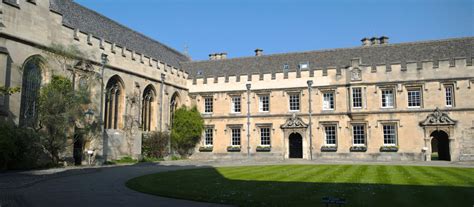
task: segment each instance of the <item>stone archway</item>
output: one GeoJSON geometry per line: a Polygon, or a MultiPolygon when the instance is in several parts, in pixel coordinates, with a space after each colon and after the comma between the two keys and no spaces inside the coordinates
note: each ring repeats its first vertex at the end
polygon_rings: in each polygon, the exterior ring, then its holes
{"type": "Polygon", "coordinates": [[[423,159],[427,161],[431,161],[431,156],[432,152],[441,153],[441,158],[439,155],[438,157],[449,161],[457,159],[453,152],[455,147],[454,128],[457,122],[449,117],[446,113],[442,112],[439,108],[436,108],[434,112],[428,115],[426,119],[420,123],[424,130],[425,134],[423,151],[423,159]]]}
{"type": "Polygon", "coordinates": [[[309,156],[309,144],[305,138],[306,132],[308,125],[302,121],[302,119],[293,114],[290,118],[286,120],[286,122],[279,127],[283,130],[283,142],[284,146],[283,159],[294,158],[300,158],[307,159],[309,156]]]}
{"type": "Polygon", "coordinates": [[[431,140],[431,149],[432,153],[431,156],[431,160],[444,160],[449,161],[451,160],[450,155],[449,137],[447,133],[444,131],[440,130],[436,130],[430,134],[431,140]]]}
{"type": "Polygon", "coordinates": [[[295,132],[295,133],[290,134],[289,138],[289,144],[288,142],[289,148],[289,158],[303,158],[303,143],[302,136],[298,133],[295,132]]]}

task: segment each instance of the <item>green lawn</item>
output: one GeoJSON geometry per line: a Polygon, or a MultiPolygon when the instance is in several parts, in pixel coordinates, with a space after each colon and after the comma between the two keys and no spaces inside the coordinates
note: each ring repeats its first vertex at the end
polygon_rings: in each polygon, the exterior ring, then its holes
{"type": "Polygon", "coordinates": [[[125,183],[128,187],[138,191],[162,196],[217,203],[232,204],[242,206],[324,206],[321,202],[323,197],[327,196],[346,199],[348,206],[463,206],[472,207],[474,203],[474,168],[457,168],[406,166],[344,165],[277,165],[275,166],[259,166],[207,168],[166,172],[148,175],[132,179],[125,183]]]}

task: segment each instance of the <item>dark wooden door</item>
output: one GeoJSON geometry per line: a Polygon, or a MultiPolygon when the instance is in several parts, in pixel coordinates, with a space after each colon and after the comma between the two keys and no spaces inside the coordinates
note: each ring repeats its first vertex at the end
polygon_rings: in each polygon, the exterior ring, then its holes
{"type": "Polygon", "coordinates": [[[301,135],[297,133],[294,133],[290,135],[289,140],[289,158],[303,158],[303,154],[302,139],[301,135]]]}

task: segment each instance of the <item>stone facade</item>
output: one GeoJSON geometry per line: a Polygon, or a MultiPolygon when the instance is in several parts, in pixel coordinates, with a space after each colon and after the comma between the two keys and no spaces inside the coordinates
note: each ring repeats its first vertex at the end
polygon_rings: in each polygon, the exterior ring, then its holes
{"type": "MultiPolygon", "coordinates": [[[[168,131],[172,106],[196,105],[205,119],[206,130],[192,157],[196,159],[244,158],[248,156],[257,159],[288,159],[292,157],[305,159],[388,160],[431,160],[431,152],[435,151],[453,161],[474,159],[474,108],[473,99],[474,69],[472,65],[474,42],[473,37],[423,42],[388,44],[388,37],[364,39],[361,47],[270,55],[264,55],[262,49],[257,49],[255,57],[227,58],[227,53],[212,54],[209,61],[192,61],[184,55],[160,43],[131,30],[69,0],[3,0],[0,6],[0,84],[10,87],[21,86],[24,81],[22,70],[30,58],[37,56],[47,58],[49,49],[55,44],[76,46],[87,54],[88,65],[77,62],[70,65],[79,72],[88,70],[100,74],[102,67],[101,54],[108,54],[108,62],[104,70],[104,89],[112,82],[118,87],[115,99],[105,100],[102,108],[117,111],[112,120],[118,123],[106,130],[107,137],[83,145],[83,150],[92,149],[98,158],[116,159],[127,155],[137,157],[141,155],[141,139],[143,131],[168,131]],[[149,114],[145,119],[142,115],[144,110],[149,114]],[[313,81],[309,88],[308,81],[313,81]]],[[[0,97],[0,116],[20,124],[22,94],[0,97]]],[[[48,61],[47,67],[41,68],[41,84],[48,83],[52,73],[70,74],[70,70],[62,70],[60,65],[48,61]]],[[[100,111],[100,84],[96,83],[92,89],[95,115],[100,111]]]]}

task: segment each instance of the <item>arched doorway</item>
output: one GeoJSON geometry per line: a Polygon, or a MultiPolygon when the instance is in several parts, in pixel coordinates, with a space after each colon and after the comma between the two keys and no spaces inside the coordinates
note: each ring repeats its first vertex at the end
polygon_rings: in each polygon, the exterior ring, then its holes
{"type": "Polygon", "coordinates": [[[303,151],[302,136],[298,133],[291,133],[289,137],[289,158],[303,158],[303,151]]]}
{"type": "Polygon", "coordinates": [[[432,137],[431,142],[431,147],[432,151],[431,160],[443,160],[450,161],[451,159],[450,154],[449,141],[449,137],[447,133],[441,130],[437,130],[437,131],[432,132],[430,136],[432,137]]]}

